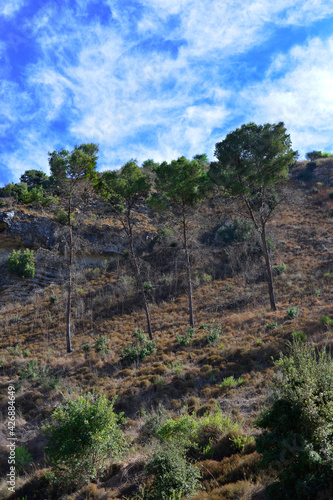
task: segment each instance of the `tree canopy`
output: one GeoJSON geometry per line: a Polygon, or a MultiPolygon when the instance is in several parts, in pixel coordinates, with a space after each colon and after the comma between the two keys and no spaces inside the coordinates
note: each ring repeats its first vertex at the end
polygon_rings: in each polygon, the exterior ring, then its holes
{"type": "Polygon", "coordinates": [[[286,132],[285,125],[281,122],[276,124],[257,125],[253,123],[246,124],[228,134],[224,140],[216,144],[215,152],[218,162],[214,162],[210,165],[209,174],[212,180],[222,188],[225,193],[232,195],[243,195],[250,196],[265,186],[272,185],[279,181],[286,179],[290,165],[296,160],[298,153],[292,150],[290,137],[286,132]]]}

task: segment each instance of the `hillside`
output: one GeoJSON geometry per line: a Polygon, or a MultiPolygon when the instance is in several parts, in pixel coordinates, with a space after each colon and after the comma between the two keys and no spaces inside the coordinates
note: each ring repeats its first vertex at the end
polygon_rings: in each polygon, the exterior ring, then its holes
{"type": "MultiPolygon", "coordinates": [[[[54,206],[40,207],[16,205],[11,199],[4,199],[0,214],[0,310],[1,430],[0,493],[7,499],[144,499],[143,486],[148,492],[152,479],[144,468],[157,445],[156,428],[169,418],[190,415],[208,418],[200,449],[190,451],[190,459],[200,468],[202,490],[193,497],[197,500],[240,499],[264,499],[264,488],[275,479],[274,471],[261,470],[253,438],[261,431],[253,425],[270,392],[277,370],[274,363],[298,331],[313,345],[333,344],[333,326],[319,321],[324,317],[333,318],[333,188],[331,159],[320,159],[312,171],[304,161],[293,166],[288,183],[278,188],[281,202],[269,226],[269,243],[275,274],[277,312],[270,309],[263,259],[257,234],[249,229],[247,215],[239,200],[224,199],[214,190],[190,221],[190,242],[194,291],[195,332],[190,335],[185,263],[181,239],[181,228],[176,216],[155,216],[143,204],[136,207],[137,227],[135,245],[148,298],[156,350],[141,360],[125,360],[124,350],[137,330],[146,330],[146,318],[133,273],[128,248],[118,220],[93,193],[77,211],[74,225],[75,251],[72,312],[74,329],[72,354],[66,353],[66,325],[67,227],[59,223],[54,206]],[[52,488],[45,474],[49,466],[43,453],[46,442],[42,427],[60,402],[89,393],[115,398],[115,412],[123,412],[128,421],[122,425],[130,448],[121,460],[108,462],[108,468],[99,479],[73,491],[52,488]],[[10,384],[16,389],[16,425],[17,445],[24,446],[34,460],[19,475],[15,496],[7,492],[6,475],[8,471],[7,432],[7,389],[10,384]],[[35,277],[22,279],[8,272],[5,262],[12,249],[33,248],[36,259],[35,277]]],[[[330,492],[322,493],[318,498],[330,498],[330,492]]]]}

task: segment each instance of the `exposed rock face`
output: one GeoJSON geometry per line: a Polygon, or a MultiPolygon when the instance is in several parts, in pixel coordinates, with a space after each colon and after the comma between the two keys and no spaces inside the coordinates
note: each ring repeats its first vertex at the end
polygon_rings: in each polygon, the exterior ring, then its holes
{"type": "Polygon", "coordinates": [[[56,241],[55,236],[58,225],[47,217],[36,217],[31,214],[26,214],[20,211],[4,211],[0,213],[0,247],[3,247],[3,242],[12,240],[13,247],[22,245],[31,248],[37,248],[41,247],[51,249],[54,247],[56,241]]]}

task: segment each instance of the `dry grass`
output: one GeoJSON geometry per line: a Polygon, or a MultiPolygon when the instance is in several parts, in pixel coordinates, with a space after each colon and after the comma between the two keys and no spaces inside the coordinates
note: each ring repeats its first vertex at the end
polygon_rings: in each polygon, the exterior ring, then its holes
{"type": "MultiPolygon", "coordinates": [[[[50,414],[54,406],[69,397],[88,392],[105,393],[110,399],[117,395],[116,408],[131,419],[127,431],[134,441],[138,437],[142,412],[150,412],[162,404],[172,415],[185,410],[200,415],[211,412],[216,405],[239,421],[251,425],[270,386],[274,373],[272,358],[277,358],[295,331],[303,331],[310,342],[333,344],[333,329],[319,323],[321,316],[332,316],[333,265],[331,219],[326,216],[330,204],[329,192],[323,185],[314,193],[289,185],[290,197],[287,205],[282,206],[272,225],[276,246],[273,263],[284,263],[287,268],[285,273],[275,279],[278,308],[275,313],[269,310],[266,283],[260,277],[262,266],[259,261],[253,264],[257,278],[245,268],[229,276],[223,276],[222,267],[214,274],[215,279],[195,289],[194,302],[197,329],[193,342],[186,346],[180,346],[176,338],[188,328],[188,299],[185,293],[175,293],[173,286],[184,277],[183,270],[167,275],[160,270],[163,242],[156,243],[156,251],[146,256],[147,270],[153,281],[172,277],[172,288],[169,281],[166,289],[169,295],[151,305],[152,323],[157,346],[156,352],[141,363],[127,366],[121,360],[121,353],[136,329],[145,329],[146,321],[136,290],[124,284],[131,271],[128,261],[120,261],[117,269],[90,273],[78,288],[73,307],[75,330],[73,341],[74,353],[67,355],[65,341],[65,293],[61,284],[54,284],[25,302],[13,301],[0,310],[0,355],[2,382],[1,389],[5,390],[9,382],[17,386],[17,402],[21,443],[26,442],[38,468],[44,466],[40,425],[50,414]],[[203,343],[204,331],[199,325],[221,324],[221,338],[213,345],[203,343]],[[48,371],[47,376],[26,378],[21,376],[33,360],[43,372],[48,371]],[[221,387],[222,380],[232,376],[243,380],[236,388],[221,387]],[[296,307],[300,314],[291,320],[286,311],[292,306],[296,307]],[[105,350],[96,350],[96,340],[105,338],[105,350]],[[23,437],[30,432],[31,437],[28,441],[23,437]],[[59,378],[59,385],[54,385],[54,378],[59,378]],[[58,297],[53,303],[50,297],[58,297]]],[[[218,461],[202,461],[205,491],[195,498],[215,500],[225,498],[259,498],[265,479],[256,472],[257,455],[253,453],[243,456],[233,455],[218,461]]],[[[108,478],[109,491],[102,485],[89,484],[78,494],[70,498],[122,498],[121,473],[108,478]]],[[[230,218],[235,209],[235,203],[227,203],[222,209],[211,201],[193,223],[193,232],[199,228],[230,218]]],[[[193,246],[211,256],[210,265],[222,266],[225,258],[223,249],[207,246],[193,240],[193,246]]],[[[143,214],[138,214],[142,232],[154,233],[155,225],[143,214]]],[[[126,483],[130,498],[134,481],[141,476],[128,473],[126,483]]],[[[103,228],[116,227],[112,217],[104,217],[98,224],[103,228]]],[[[206,272],[207,268],[197,259],[193,268],[206,272]]],[[[93,226],[97,221],[87,218],[86,226],[93,226]]],[[[6,400],[2,397],[0,404],[4,413],[6,400]]]]}

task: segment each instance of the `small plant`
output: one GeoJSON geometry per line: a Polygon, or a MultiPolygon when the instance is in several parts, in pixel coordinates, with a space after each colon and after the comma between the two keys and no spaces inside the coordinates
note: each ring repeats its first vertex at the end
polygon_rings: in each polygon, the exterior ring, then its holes
{"type": "Polygon", "coordinates": [[[121,360],[130,363],[142,361],[152,354],[156,349],[156,341],[148,340],[146,335],[144,334],[143,330],[136,330],[133,335],[134,339],[136,339],[136,343],[129,342],[125,347],[121,356],[121,360]]]}
{"type": "Polygon", "coordinates": [[[13,356],[19,356],[20,354],[20,346],[18,345],[14,346],[8,346],[6,349],[9,354],[13,356]]]}
{"type": "Polygon", "coordinates": [[[25,249],[22,253],[21,250],[16,251],[14,250],[8,258],[7,263],[7,267],[9,272],[14,273],[23,278],[28,277],[34,277],[35,273],[35,259],[33,250],[25,249]]]}
{"type": "Polygon", "coordinates": [[[24,471],[33,461],[33,459],[28,450],[23,446],[17,446],[15,449],[15,466],[19,473],[20,472],[24,471]]]}
{"type": "Polygon", "coordinates": [[[86,353],[89,351],[91,346],[90,347],[90,343],[87,343],[82,345],[82,350],[86,353]]]}
{"type": "Polygon", "coordinates": [[[332,327],[333,327],[333,319],[327,316],[322,316],[319,321],[321,325],[323,325],[329,328],[332,327]]]}
{"type": "Polygon", "coordinates": [[[276,322],[272,322],[267,324],[266,324],[265,328],[268,330],[270,330],[275,329],[278,325],[278,323],[276,322]]]}
{"type": "Polygon", "coordinates": [[[184,333],[177,336],[176,338],[179,345],[184,345],[186,346],[191,344],[195,335],[195,328],[191,327],[188,327],[188,328],[184,333]]]}
{"type": "Polygon", "coordinates": [[[203,343],[207,344],[212,345],[218,342],[220,338],[221,332],[221,325],[219,325],[214,323],[209,326],[209,327],[208,331],[202,339],[203,343]]]}
{"type": "Polygon", "coordinates": [[[300,312],[300,311],[296,306],[292,306],[287,309],[287,316],[289,319],[293,319],[299,316],[300,312]]]}
{"type": "Polygon", "coordinates": [[[49,298],[50,304],[52,305],[56,304],[58,300],[58,296],[56,295],[51,295],[49,298]]]}
{"type": "Polygon", "coordinates": [[[298,342],[297,341],[301,342],[305,342],[307,338],[307,334],[302,331],[293,331],[291,335],[294,342],[298,342]]]}
{"type": "Polygon", "coordinates": [[[52,464],[52,472],[56,481],[70,486],[74,485],[78,486],[93,479],[97,478],[104,469],[106,457],[110,456],[114,459],[120,457],[126,448],[126,444],[120,426],[123,419],[122,415],[116,415],[113,410],[113,402],[108,401],[105,395],[100,396],[95,399],[89,394],[85,397],[80,397],[75,400],[69,400],[64,405],[60,405],[53,413],[51,418],[43,430],[48,439],[48,444],[45,450],[52,464]]]}
{"type": "Polygon", "coordinates": [[[232,443],[232,447],[236,453],[243,452],[246,445],[255,441],[253,436],[248,437],[250,436],[238,434],[235,436],[229,437],[229,439],[232,443]]]}
{"type": "Polygon", "coordinates": [[[107,348],[108,338],[105,336],[103,336],[99,337],[101,338],[95,339],[95,348],[96,352],[99,352],[105,354],[109,352],[109,349],[107,348]]]}
{"type": "Polygon", "coordinates": [[[280,275],[286,272],[287,267],[286,266],[284,263],[283,263],[273,266],[273,271],[276,276],[280,275]]]}
{"type": "Polygon", "coordinates": [[[149,281],[145,282],[143,284],[144,291],[147,293],[152,291],[153,290],[153,286],[151,282],[149,281]]]}
{"type": "Polygon", "coordinates": [[[235,379],[233,375],[222,379],[224,380],[220,383],[220,387],[225,388],[234,388],[240,385],[244,382],[244,380],[241,376],[237,379],[235,379]]]}

